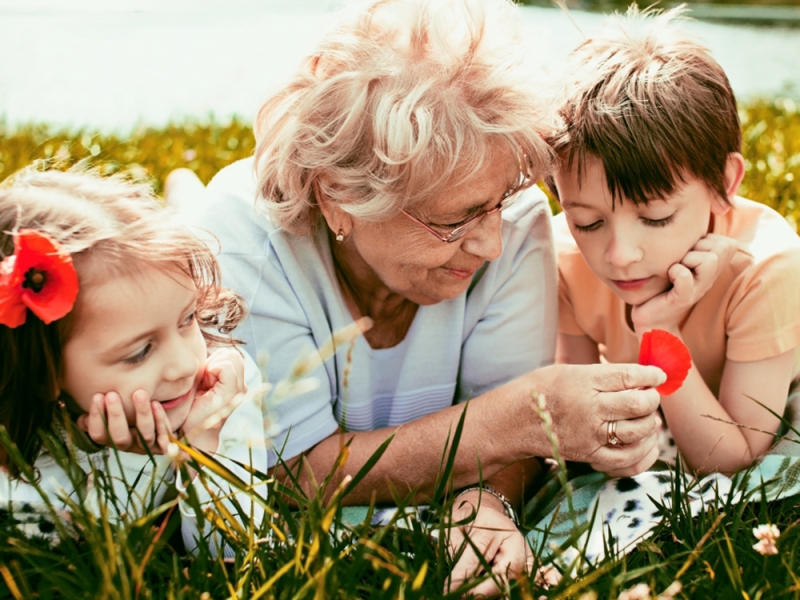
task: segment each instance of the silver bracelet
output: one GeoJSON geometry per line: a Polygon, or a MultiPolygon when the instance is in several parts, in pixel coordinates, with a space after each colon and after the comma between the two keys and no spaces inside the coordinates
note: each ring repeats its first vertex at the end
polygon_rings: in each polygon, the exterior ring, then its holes
{"type": "Polygon", "coordinates": [[[490,486],[483,484],[481,485],[475,485],[464,488],[458,491],[453,498],[454,501],[464,494],[473,491],[478,491],[487,493],[496,498],[503,504],[505,515],[513,521],[516,527],[520,527],[520,522],[517,514],[511,502],[501,493],[490,486]]]}

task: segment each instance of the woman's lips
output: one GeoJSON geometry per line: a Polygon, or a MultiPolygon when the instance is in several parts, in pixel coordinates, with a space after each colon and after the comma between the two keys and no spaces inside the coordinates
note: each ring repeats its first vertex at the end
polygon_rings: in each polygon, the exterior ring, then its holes
{"type": "Polygon", "coordinates": [[[621,290],[626,291],[633,291],[637,290],[641,288],[650,281],[651,277],[641,279],[623,280],[612,280],[612,283],[616,286],[621,290]]]}
{"type": "Polygon", "coordinates": [[[471,278],[474,274],[475,270],[456,269],[452,268],[448,268],[447,270],[450,275],[460,280],[466,280],[471,278]]]}
{"type": "Polygon", "coordinates": [[[160,401],[162,407],[166,410],[170,410],[175,408],[179,406],[189,399],[193,389],[191,389],[179,397],[164,401],[160,401]]]}

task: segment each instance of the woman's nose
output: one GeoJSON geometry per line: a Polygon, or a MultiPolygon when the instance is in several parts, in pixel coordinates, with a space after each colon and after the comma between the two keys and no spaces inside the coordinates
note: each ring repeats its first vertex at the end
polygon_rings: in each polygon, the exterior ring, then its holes
{"type": "Polygon", "coordinates": [[[464,251],[489,261],[497,259],[501,255],[503,247],[501,228],[502,224],[502,214],[498,211],[491,214],[485,215],[480,221],[475,228],[466,235],[462,243],[462,248],[464,251]]]}

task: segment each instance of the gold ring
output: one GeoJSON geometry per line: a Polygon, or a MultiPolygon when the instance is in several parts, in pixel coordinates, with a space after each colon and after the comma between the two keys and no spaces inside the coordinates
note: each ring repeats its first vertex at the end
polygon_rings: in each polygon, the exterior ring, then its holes
{"type": "Polygon", "coordinates": [[[621,440],[617,437],[616,433],[617,421],[609,421],[607,427],[607,444],[611,446],[616,446],[621,444],[621,440]]]}

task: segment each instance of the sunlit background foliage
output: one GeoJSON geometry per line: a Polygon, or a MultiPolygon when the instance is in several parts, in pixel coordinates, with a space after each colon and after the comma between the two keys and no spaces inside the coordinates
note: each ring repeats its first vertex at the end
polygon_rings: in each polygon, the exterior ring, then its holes
{"type": "MultiPolygon", "coordinates": [[[[235,160],[252,155],[255,145],[250,123],[235,118],[225,122],[209,119],[205,121],[189,120],[172,123],[163,128],[141,127],[126,136],[106,134],[91,130],[61,130],[39,123],[10,127],[0,121],[0,181],[36,159],[51,159],[67,165],[83,160],[99,166],[106,172],[127,171],[138,177],[149,178],[157,192],[162,192],[164,179],[174,168],[185,167],[194,170],[205,184],[218,170],[235,160]]],[[[741,195],[766,204],[780,211],[794,227],[800,225],[800,104],[788,97],[766,100],[757,100],[743,103],[740,109],[747,172],[740,191],[741,195]]]]}

